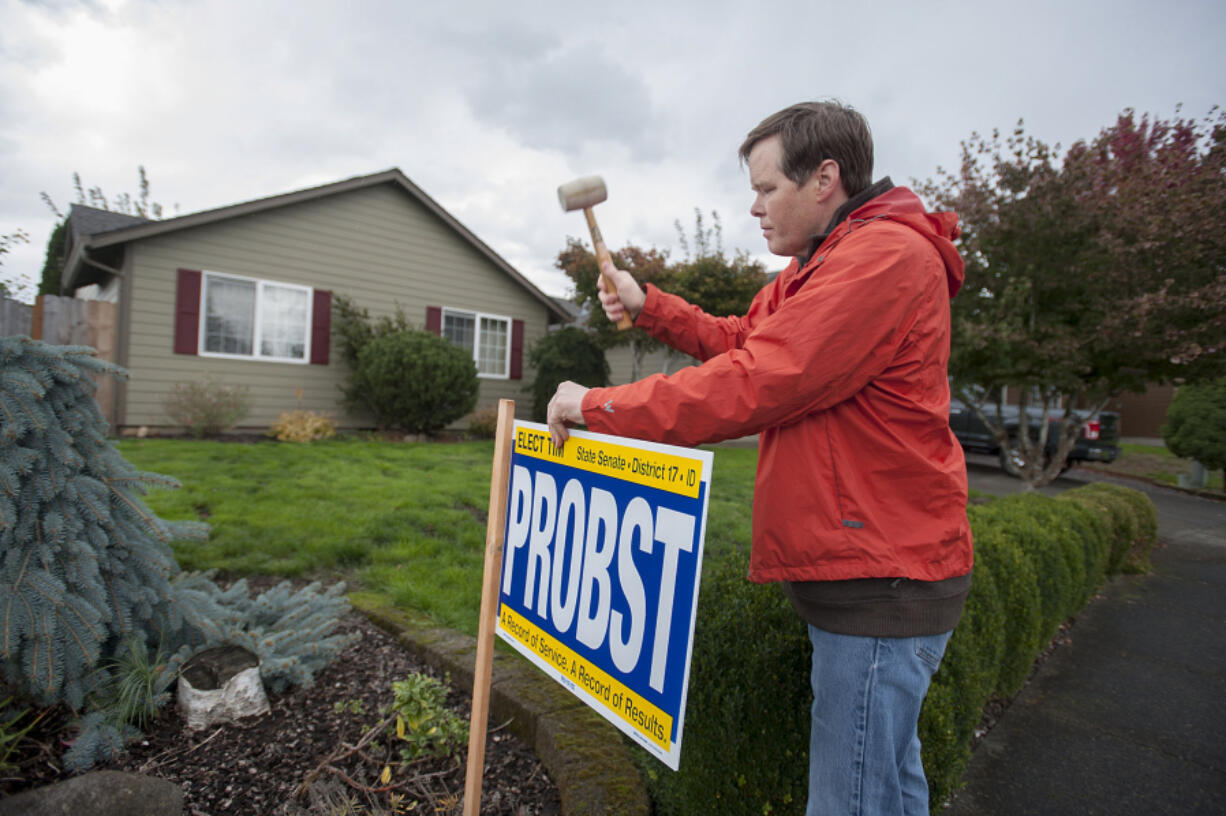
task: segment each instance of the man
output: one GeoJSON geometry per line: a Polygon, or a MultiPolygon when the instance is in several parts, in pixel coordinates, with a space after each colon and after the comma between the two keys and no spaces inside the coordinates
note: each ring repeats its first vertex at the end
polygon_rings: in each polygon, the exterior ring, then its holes
{"type": "Polygon", "coordinates": [[[594,431],[692,446],[756,433],[760,434],[749,579],[759,582],[779,581],[808,627],[813,647],[809,814],[928,814],[928,794],[916,731],[920,706],[969,591],[973,549],[965,509],[967,490],[964,456],[948,425],[949,300],[961,285],[964,264],[954,246],[956,215],[926,213],[917,196],[885,179],[871,185],[873,146],[867,123],[859,113],[835,102],[797,104],[770,116],[750,132],[739,150],[755,194],[752,208],[771,252],[794,260],[756,296],[745,316],[716,318],[650,285],[643,292],[627,272],[605,266],[616,291],[601,291],[602,305],[611,320],[628,313],[647,332],[704,363],[669,376],[657,375],[624,386],[589,389],[563,382],[550,403],[547,420],[556,443],[564,443],[569,425],[584,423],[594,431]]]}

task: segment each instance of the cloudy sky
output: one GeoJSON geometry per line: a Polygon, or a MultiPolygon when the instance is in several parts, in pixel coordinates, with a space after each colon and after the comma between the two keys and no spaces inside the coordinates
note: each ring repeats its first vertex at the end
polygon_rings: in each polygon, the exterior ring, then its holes
{"type": "Polygon", "coordinates": [[[328,2],[324,0],[0,0],[0,236],[22,228],[32,239],[3,257],[0,279],[37,281],[54,218],[39,193],[65,211],[76,198],[71,175],[111,196],[138,192],[138,165],[148,171],[152,200],[184,214],[397,167],[549,294],[566,295],[568,281],[552,265],[567,236],[586,233],[581,214],[560,212],[555,188],[578,175],[601,174],[610,199],[597,210],[607,242],[679,251],[675,221],[692,233],[695,208],[721,215],[725,249],[765,250],[749,207],[748,180],[734,153],[745,133],[765,115],[798,100],[836,97],[864,111],[875,132],[878,175],[905,184],[957,165],[960,140],[1025,120],[1028,133],[1062,145],[1093,136],[1127,106],[1169,119],[1177,110],[1198,120],[1226,98],[1226,4],[1216,0],[1065,2],[831,2],[827,0],[655,2],[328,2]]]}

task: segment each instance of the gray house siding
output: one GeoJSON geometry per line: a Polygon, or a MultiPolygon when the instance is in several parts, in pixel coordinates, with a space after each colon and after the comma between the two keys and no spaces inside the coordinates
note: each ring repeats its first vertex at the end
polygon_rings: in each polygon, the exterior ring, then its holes
{"type": "MultiPolygon", "coordinates": [[[[674,373],[684,367],[697,364],[697,359],[667,348],[659,348],[645,355],[640,363],[640,379],[659,373],[669,374],[674,373]]],[[[633,381],[633,355],[629,346],[618,346],[606,350],[605,355],[610,368],[610,385],[621,385],[633,381]]]]}
{"type": "MultiPolygon", "coordinates": [[[[399,304],[412,324],[424,328],[428,306],[488,313],[524,321],[524,352],[546,331],[550,309],[397,184],[381,184],[133,241],[125,258],[127,333],[119,342],[124,364],[133,374],[124,394],[121,426],[158,428],[173,424],[163,406],[173,384],[213,377],[223,383],[248,387],[253,407],[243,426],[266,429],[280,412],[298,407],[332,414],[342,427],[369,427],[371,418],[346,414],[339,405],[340,389],[348,371],[333,337],[328,365],[227,359],[177,354],[173,350],[177,271],[186,268],[312,287],[348,297],[376,317],[393,314],[399,304]]],[[[522,380],[482,378],[478,407],[494,404],[501,398],[516,399],[520,414],[526,416],[524,386],[532,375],[525,362],[522,380]]]]}

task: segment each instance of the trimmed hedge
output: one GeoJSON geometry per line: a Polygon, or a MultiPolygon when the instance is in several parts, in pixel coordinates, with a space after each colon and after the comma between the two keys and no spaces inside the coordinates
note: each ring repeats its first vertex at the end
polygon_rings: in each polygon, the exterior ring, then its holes
{"type": "MultiPolygon", "coordinates": [[[[1110,574],[1145,571],[1157,539],[1157,514],[1152,502],[1139,491],[1107,484],[1091,484],[1051,498],[1036,494],[1005,497],[968,510],[976,547],[974,577],[966,608],[927,696],[918,725],[934,814],[957,788],[971,755],[971,743],[988,699],[1011,697],[1021,689],[1036,658],[1064,621],[1078,614],[1110,574]]],[[[807,788],[810,647],[805,627],[777,587],[746,582],[746,555],[737,554],[707,559],[700,596],[680,770],[673,774],[640,749],[634,749],[656,808],[660,815],[803,813],[807,788]]]]}
{"type": "Polygon", "coordinates": [[[795,773],[797,768],[807,767],[809,724],[809,657],[807,629],[777,585],[747,582],[748,555],[734,550],[728,557],[707,560],[700,592],[679,772],[673,773],[636,745],[633,754],[643,772],[657,816],[718,813],[724,816],[759,816],[765,813],[804,812],[808,775],[795,773]]]}

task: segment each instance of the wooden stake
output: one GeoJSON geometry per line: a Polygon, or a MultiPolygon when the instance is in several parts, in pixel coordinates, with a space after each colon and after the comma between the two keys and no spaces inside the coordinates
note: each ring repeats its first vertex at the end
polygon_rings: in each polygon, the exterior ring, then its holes
{"type": "Polygon", "coordinates": [[[496,619],[502,564],[502,553],[514,425],[514,401],[503,399],[499,403],[487,524],[487,533],[471,715],[463,816],[479,816],[480,806],[496,619]]]}

